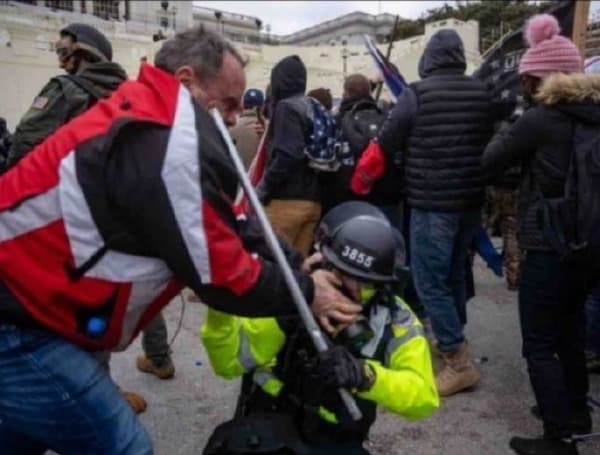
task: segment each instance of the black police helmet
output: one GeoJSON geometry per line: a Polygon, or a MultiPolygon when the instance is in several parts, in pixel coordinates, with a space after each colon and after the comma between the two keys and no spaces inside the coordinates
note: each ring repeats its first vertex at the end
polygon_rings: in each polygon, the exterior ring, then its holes
{"type": "MultiPolygon", "coordinates": [[[[361,281],[384,283],[396,281],[396,268],[397,262],[400,258],[398,249],[404,246],[398,242],[398,235],[380,210],[370,204],[363,202],[354,201],[340,205],[330,211],[324,218],[317,230],[316,236],[325,261],[345,274],[361,281]]],[[[403,251],[400,256],[406,256],[403,251]]]]}
{"type": "Polygon", "coordinates": [[[89,25],[81,23],[73,23],[64,28],[60,32],[61,35],[65,34],[72,36],[81,49],[85,50],[97,56],[102,60],[108,61],[112,61],[112,45],[105,35],[95,28],[89,25]]]}
{"type": "Polygon", "coordinates": [[[343,223],[352,218],[362,215],[370,215],[387,221],[384,214],[376,207],[368,203],[360,201],[347,201],[336,206],[327,212],[317,227],[314,234],[314,243],[319,244],[324,236],[330,233],[343,223]]]}

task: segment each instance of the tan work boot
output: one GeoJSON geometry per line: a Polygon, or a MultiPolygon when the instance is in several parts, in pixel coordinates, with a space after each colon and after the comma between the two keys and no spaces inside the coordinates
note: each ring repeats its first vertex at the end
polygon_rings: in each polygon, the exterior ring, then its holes
{"type": "Polygon", "coordinates": [[[444,364],[444,368],[436,377],[436,383],[439,395],[443,397],[449,396],[469,388],[473,387],[479,383],[481,376],[475,367],[470,357],[466,344],[462,342],[458,351],[451,353],[441,353],[444,364]]]}
{"type": "Polygon", "coordinates": [[[172,378],[175,373],[175,369],[173,364],[170,358],[167,359],[163,365],[159,366],[155,365],[152,361],[144,355],[139,355],[136,360],[136,365],[139,370],[146,373],[152,374],[163,380],[172,378]]]}
{"type": "Polygon", "coordinates": [[[133,392],[121,391],[122,395],[134,412],[137,414],[143,413],[147,407],[147,403],[145,399],[140,395],[133,392]]]}

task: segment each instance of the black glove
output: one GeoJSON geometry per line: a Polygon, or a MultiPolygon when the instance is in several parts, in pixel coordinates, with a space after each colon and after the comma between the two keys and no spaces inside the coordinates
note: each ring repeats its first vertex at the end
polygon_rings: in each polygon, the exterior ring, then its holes
{"type": "Polygon", "coordinates": [[[320,379],[326,387],[353,389],[360,391],[368,390],[372,385],[374,381],[374,376],[371,368],[360,360],[355,358],[345,347],[338,345],[320,353],[317,372],[320,379]]]}

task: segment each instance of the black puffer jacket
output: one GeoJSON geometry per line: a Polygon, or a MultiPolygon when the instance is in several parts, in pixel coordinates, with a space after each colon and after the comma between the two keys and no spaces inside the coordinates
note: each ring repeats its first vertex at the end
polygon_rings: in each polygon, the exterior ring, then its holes
{"type": "Polygon", "coordinates": [[[272,199],[295,199],[319,201],[320,194],[317,175],[308,165],[308,161],[304,151],[312,131],[312,123],[307,114],[306,109],[302,109],[302,103],[294,102],[295,98],[304,96],[306,85],[306,69],[298,56],[291,56],[283,59],[274,67],[271,73],[271,90],[272,96],[271,106],[273,110],[272,121],[268,143],[269,159],[265,176],[258,191],[265,203],[272,199]]]}
{"type": "Polygon", "coordinates": [[[422,80],[411,85],[410,89],[404,91],[385,123],[379,135],[379,140],[389,163],[398,148],[407,150],[405,168],[408,202],[413,208],[437,212],[452,212],[476,209],[482,205],[484,198],[484,182],[480,167],[481,154],[492,134],[491,98],[483,83],[464,74],[466,67],[463,45],[457,33],[452,30],[439,30],[430,40],[418,66],[422,80]]]}
{"type": "Polygon", "coordinates": [[[580,75],[554,75],[544,82],[537,96],[538,104],[528,110],[511,126],[500,131],[486,148],[483,158],[483,170],[492,178],[499,176],[505,170],[522,162],[523,169],[519,192],[518,235],[520,247],[524,249],[547,251],[552,249],[545,239],[538,220],[541,192],[546,199],[563,197],[566,175],[573,146],[572,138],[575,124],[579,122],[597,126],[600,134],[600,75],[580,75]]]}

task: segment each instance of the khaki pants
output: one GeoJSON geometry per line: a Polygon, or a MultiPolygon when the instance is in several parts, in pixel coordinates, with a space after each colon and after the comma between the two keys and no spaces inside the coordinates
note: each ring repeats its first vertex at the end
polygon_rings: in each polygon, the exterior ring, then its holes
{"type": "Polygon", "coordinates": [[[313,201],[301,200],[272,200],[265,208],[266,213],[276,233],[305,256],[309,253],[313,240],[313,233],[321,214],[321,208],[319,203],[313,201]]]}
{"type": "Polygon", "coordinates": [[[520,278],[520,269],[521,255],[516,234],[518,193],[516,190],[512,190],[496,188],[493,192],[492,201],[492,212],[487,226],[491,226],[499,220],[503,241],[504,267],[505,267],[507,283],[510,289],[516,290],[519,284],[520,278]]]}

